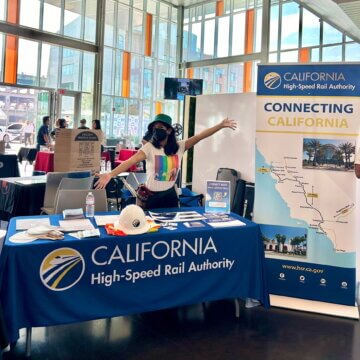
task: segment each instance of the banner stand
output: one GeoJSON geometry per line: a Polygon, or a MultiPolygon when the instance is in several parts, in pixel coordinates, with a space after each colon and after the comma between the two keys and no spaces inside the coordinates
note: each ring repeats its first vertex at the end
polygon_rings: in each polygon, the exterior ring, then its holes
{"type": "Polygon", "coordinates": [[[318,301],[308,300],[283,296],[275,295],[270,295],[270,305],[275,307],[284,308],[292,310],[302,311],[321,314],[353,319],[358,320],[360,319],[359,314],[359,310],[357,306],[349,306],[330,303],[318,301]]]}

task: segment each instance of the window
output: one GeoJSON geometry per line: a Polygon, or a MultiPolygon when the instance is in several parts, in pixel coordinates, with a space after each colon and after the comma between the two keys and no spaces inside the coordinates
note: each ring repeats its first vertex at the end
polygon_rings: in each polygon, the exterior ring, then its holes
{"type": "Polygon", "coordinates": [[[282,7],[282,16],[281,27],[282,31],[281,38],[281,49],[283,50],[295,48],[299,48],[299,7],[297,3],[289,2],[291,3],[284,3],[282,7]]]}
{"type": "Polygon", "coordinates": [[[17,83],[25,85],[33,85],[38,86],[37,66],[38,62],[38,51],[39,43],[34,41],[24,40],[26,39],[19,38],[18,53],[17,83]],[[31,59],[31,61],[28,60],[31,59]]]}
{"type": "Polygon", "coordinates": [[[82,23],[83,19],[81,15],[82,11],[83,0],[65,0],[64,19],[64,35],[76,38],[80,38],[81,32],[82,23]]]}
{"type": "Polygon", "coordinates": [[[305,9],[303,9],[303,18],[302,41],[302,47],[318,46],[320,43],[320,22],[318,17],[305,9]]]}
{"type": "Polygon", "coordinates": [[[230,18],[231,17],[227,16],[226,17],[222,17],[218,19],[218,32],[217,53],[217,57],[227,57],[229,54],[229,30],[230,18]]]}

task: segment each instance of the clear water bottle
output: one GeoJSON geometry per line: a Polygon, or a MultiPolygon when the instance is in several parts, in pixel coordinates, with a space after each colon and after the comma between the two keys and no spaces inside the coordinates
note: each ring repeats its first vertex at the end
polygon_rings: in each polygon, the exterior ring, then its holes
{"type": "Polygon", "coordinates": [[[106,172],[111,172],[112,170],[111,162],[109,159],[106,164],[106,172]]]}
{"type": "Polygon", "coordinates": [[[86,197],[86,217],[94,217],[95,207],[95,200],[94,196],[92,192],[89,192],[86,197]]]}
{"type": "Polygon", "coordinates": [[[106,171],[106,162],[103,158],[101,161],[100,173],[105,173],[106,171]]]}

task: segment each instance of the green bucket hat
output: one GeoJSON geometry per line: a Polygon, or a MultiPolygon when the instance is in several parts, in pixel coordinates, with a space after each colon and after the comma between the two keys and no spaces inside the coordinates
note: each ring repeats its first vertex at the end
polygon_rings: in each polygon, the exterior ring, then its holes
{"type": "Polygon", "coordinates": [[[171,127],[172,121],[171,117],[169,115],[163,114],[159,114],[155,116],[154,120],[150,123],[149,123],[148,127],[148,131],[150,131],[151,133],[153,125],[157,122],[161,122],[162,123],[168,127],[171,127]]]}

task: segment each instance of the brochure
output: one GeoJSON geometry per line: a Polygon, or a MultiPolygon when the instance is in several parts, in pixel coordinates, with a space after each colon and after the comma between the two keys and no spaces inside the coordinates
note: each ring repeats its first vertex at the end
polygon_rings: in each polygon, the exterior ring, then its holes
{"type": "Polygon", "coordinates": [[[208,213],[212,212],[215,213],[230,213],[230,181],[207,181],[207,187],[205,201],[205,212],[208,213]]]}
{"type": "Polygon", "coordinates": [[[176,223],[177,222],[182,222],[197,221],[205,219],[202,215],[195,211],[175,212],[168,212],[158,213],[149,211],[149,214],[151,218],[155,221],[160,222],[165,222],[167,223],[172,222],[176,223]]]}
{"type": "Polygon", "coordinates": [[[244,226],[246,226],[247,225],[243,222],[229,215],[225,214],[218,214],[208,213],[210,214],[205,214],[206,219],[205,222],[209,225],[213,227],[218,227],[216,228],[223,227],[244,226]]]}

